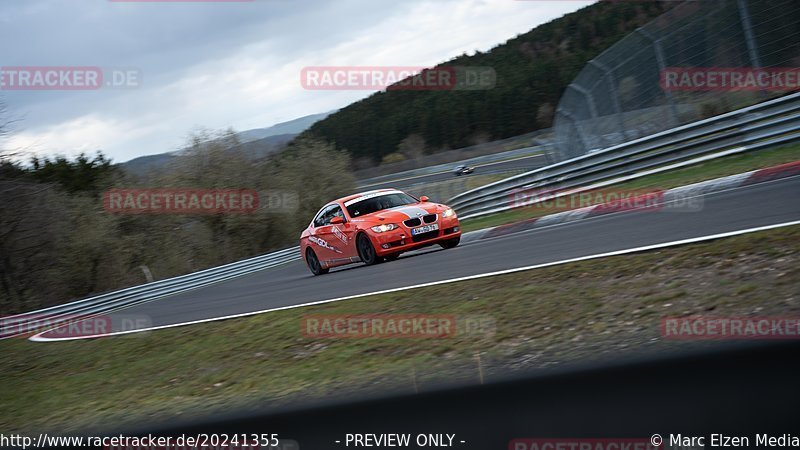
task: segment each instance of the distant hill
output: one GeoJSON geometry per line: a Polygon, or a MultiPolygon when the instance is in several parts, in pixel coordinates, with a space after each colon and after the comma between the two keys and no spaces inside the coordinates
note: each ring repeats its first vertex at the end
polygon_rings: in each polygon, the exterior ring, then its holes
{"type": "Polygon", "coordinates": [[[127,172],[134,174],[143,174],[156,169],[166,166],[171,160],[177,156],[177,152],[169,152],[152,155],[142,156],[120,164],[120,167],[124,169],[127,172]]]}
{"type": "Polygon", "coordinates": [[[253,159],[257,159],[279,151],[283,148],[299,134],[296,133],[272,135],[259,139],[243,143],[238,147],[248,156],[253,159]]]}
{"type": "MultiPolygon", "coordinates": [[[[256,159],[278,151],[287,145],[292,139],[318,121],[324,119],[336,111],[328,112],[310,115],[284,122],[265,128],[253,129],[240,132],[236,134],[241,143],[240,148],[253,158],[256,159]]],[[[133,174],[143,174],[164,167],[180,154],[180,150],[135,158],[120,165],[126,171],[133,174]]]]}
{"type": "MultiPolygon", "coordinates": [[[[316,123],[304,133],[332,142],[339,148],[348,150],[358,163],[371,161],[377,164],[385,155],[396,152],[401,141],[415,134],[422,137],[429,153],[522,134],[551,126],[554,110],[565,88],[589,61],[622,38],[680,3],[671,1],[644,1],[640,2],[599,2],[550,22],[518,36],[486,52],[459,56],[436,67],[480,66],[493,68],[496,73],[496,87],[486,90],[390,90],[379,92],[346,107],[316,123]]],[[[420,139],[416,137],[408,141],[418,143],[420,139]]],[[[536,7],[536,2],[529,2],[531,7],[536,7]]]]}
{"type": "Polygon", "coordinates": [[[253,129],[240,132],[237,135],[240,141],[244,143],[255,141],[272,136],[292,134],[297,134],[303,132],[319,120],[323,120],[336,111],[336,110],[328,112],[310,115],[302,117],[285,122],[279,123],[266,128],[253,129]]]}

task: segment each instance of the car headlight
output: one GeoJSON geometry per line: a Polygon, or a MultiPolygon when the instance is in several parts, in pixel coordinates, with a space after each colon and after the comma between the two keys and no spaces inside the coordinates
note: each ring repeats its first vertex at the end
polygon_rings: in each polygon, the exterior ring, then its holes
{"type": "Polygon", "coordinates": [[[442,217],[445,218],[451,217],[455,217],[455,212],[452,208],[448,208],[442,213],[442,217]]]}
{"type": "Polygon", "coordinates": [[[377,233],[381,233],[393,230],[399,227],[395,224],[382,224],[380,225],[371,227],[372,230],[377,233]]]}

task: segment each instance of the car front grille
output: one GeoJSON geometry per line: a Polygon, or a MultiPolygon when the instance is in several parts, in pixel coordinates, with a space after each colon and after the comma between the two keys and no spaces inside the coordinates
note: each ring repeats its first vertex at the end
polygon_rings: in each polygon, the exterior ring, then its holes
{"type": "Polygon", "coordinates": [[[415,227],[421,225],[421,221],[420,218],[414,218],[406,220],[403,223],[408,227],[415,227]]]}
{"type": "Polygon", "coordinates": [[[424,222],[426,224],[430,224],[436,222],[437,218],[438,218],[437,214],[429,214],[419,217],[408,219],[403,222],[407,227],[411,228],[419,226],[424,222]]]}

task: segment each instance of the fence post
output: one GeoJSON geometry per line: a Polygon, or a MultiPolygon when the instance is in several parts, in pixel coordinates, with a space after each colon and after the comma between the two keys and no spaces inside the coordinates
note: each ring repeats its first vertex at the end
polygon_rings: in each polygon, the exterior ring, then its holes
{"type": "MultiPolygon", "coordinates": [[[[651,42],[659,67],[659,73],[662,73],[667,66],[666,60],[661,43],[661,39],[654,36],[644,28],[639,28],[635,31],[651,42]]],[[[676,126],[680,124],[678,117],[677,110],[672,92],[665,90],[665,95],[668,101],[670,108],[670,114],[674,125],[676,126]]]]}
{"type": "Polygon", "coordinates": [[[757,69],[762,67],[756,39],[753,33],[753,28],[746,0],[738,0],[738,8],[747,47],[752,67],[757,69]]]}
{"type": "MultiPolygon", "coordinates": [[[[556,112],[557,116],[559,114],[563,116],[571,122],[576,131],[577,136],[580,142],[584,155],[589,149],[589,143],[579,123],[572,114],[559,108],[556,112]]],[[[558,158],[561,159],[568,159],[575,156],[580,156],[578,155],[573,155],[569,148],[565,148],[569,143],[563,143],[562,150],[561,154],[567,158],[558,158]]]]}

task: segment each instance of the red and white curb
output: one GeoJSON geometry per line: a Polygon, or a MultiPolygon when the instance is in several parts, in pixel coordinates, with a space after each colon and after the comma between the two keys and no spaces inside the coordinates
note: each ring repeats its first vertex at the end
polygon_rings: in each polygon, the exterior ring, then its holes
{"type": "Polygon", "coordinates": [[[565,223],[608,214],[630,211],[640,211],[646,208],[652,208],[657,204],[659,210],[677,212],[696,211],[702,207],[702,196],[721,191],[760,183],[768,181],[800,175],[800,160],[790,163],[714,179],[657,192],[657,203],[652,196],[648,197],[645,202],[639,202],[634,198],[628,203],[622,202],[604,203],[529,219],[515,223],[507,224],[466,233],[462,237],[462,242],[468,242],[486,238],[491,238],[556,224],[565,223]]]}

